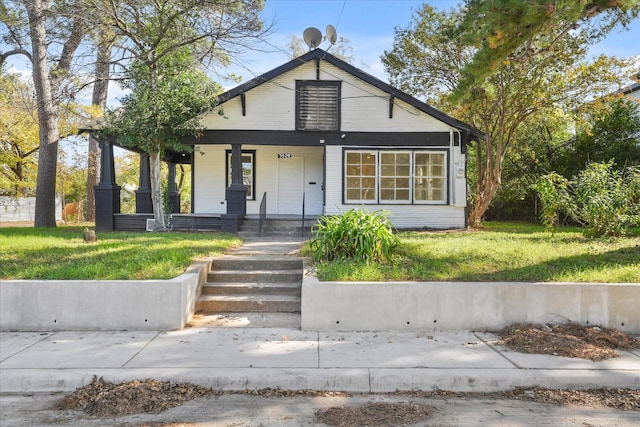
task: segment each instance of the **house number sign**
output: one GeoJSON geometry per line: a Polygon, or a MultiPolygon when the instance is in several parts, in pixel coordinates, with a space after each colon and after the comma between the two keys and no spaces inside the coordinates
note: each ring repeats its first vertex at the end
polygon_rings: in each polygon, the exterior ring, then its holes
{"type": "Polygon", "coordinates": [[[278,159],[292,158],[292,154],[290,153],[278,153],[277,156],[278,159]]]}

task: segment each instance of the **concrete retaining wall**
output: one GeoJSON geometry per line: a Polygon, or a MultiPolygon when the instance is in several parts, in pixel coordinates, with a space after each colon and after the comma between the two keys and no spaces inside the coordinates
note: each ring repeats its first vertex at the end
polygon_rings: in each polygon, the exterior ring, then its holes
{"type": "Polygon", "coordinates": [[[185,273],[171,280],[108,280],[88,281],[80,280],[58,281],[32,281],[26,280],[0,281],[0,330],[32,331],[79,330],[171,330],[183,328],[193,313],[195,302],[205,281],[211,264],[209,260],[194,263],[185,273]]]}
{"type": "Polygon", "coordinates": [[[640,333],[640,283],[620,284],[567,283],[401,282],[370,283],[350,282],[319,282],[315,277],[305,277],[302,287],[302,315],[301,322],[303,330],[348,331],[408,331],[497,330],[515,322],[529,322],[533,323],[574,321],[583,324],[599,325],[635,334],[640,333]]]}

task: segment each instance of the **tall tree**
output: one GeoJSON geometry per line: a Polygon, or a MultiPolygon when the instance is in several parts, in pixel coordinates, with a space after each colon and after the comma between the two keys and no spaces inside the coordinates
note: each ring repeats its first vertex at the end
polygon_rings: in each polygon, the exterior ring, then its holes
{"type": "MultiPolygon", "coordinates": [[[[152,197],[156,228],[165,229],[164,213],[160,191],[160,160],[165,147],[177,144],[177,136],[186,131],[191,132],[195,113],[200,113],[193,93],[181,86],[185,79],[191,78],[199,82],[192,86],[200,88],[212,101],[216,96],[209,90],[205,90],[201,77],[188,73],[198,71],[192,59],[196,59],[199,64],[212,68],[227,65],[238,51],[250,48],[254,41],[268,30],[264,28],[259,14],[263,7],[263,0],[192,0],[181,2],[170,0],[124,0],[116,2],[103,0],[81,0],[83,7],[91,11],[90,17],[99,17],[100,23],[109,27],[117,38],[116,48],[120,56],[117,64],[123,71],[123,86],[134,91],[136,96],[125,98],[125,110],[149,114],[136,119],[145,118],[149,119],[144,125],[138,121],[138,134],[128,133],[123,129],[136,130],[124,122],[122,130],[112,126],[107,127],[120,135],[125,144],[135,144],[150,154],[152,197]],[[149,134],[148,141],[140,138],[139,129],[144,129],[149,134]],[[166,112],[157,107],[162,105],[174,113],[172,117],[166,116],[166,112]],[[190,111],[180,111],[182,101],[189,107],[190,111]],[[165,83],[173,81],[175,85],[175,92],[165,83]],[[185,96],[183,100],[162,98],[185,96]]],[[[112,123],[134,117],[127,113],[120,116],[112,113],[109,118],[112,123]]]]}
{"type": "MultiPolygon", "coordinates": [[[[93,85],[92,100],[92,105],[104,111],[106,107],[112,54],[115,39],[112,33],[105,26],[100,25],[96,34],[97,42],[95,73],[95,80],[93,85]]],[[[87,158],[87,170],[86,221],[95,221],[95,193],[94,186],[98,184],[100,172],[100,150],[98,141],[90,134],[87,158]]]]}
{"type": "Polygon", "coordinates": [[[109,111],[105,117],[106,125],[102,132],[108,135],[116,136],[122,145],[141,149],[149,153],[151,180],[151,192],[156,230],[166,230],[160,173],[160,162],[166,148],[170,147],[179,150],[189,149],[179,143],[181,136],[198,134],[199,126],[198,116],[214,106],[215,97],[219,90],[219,86],[210,81],[203,71],[199,70],[188,49],[184,47],[179,51],[175,50],[164,56],[151,67],[146,63],[136,60],[127,73],[124,87],[131,90],[130,94],[124,97],[121,108],[115,111],[109,111]]]}
{"type": "Polygon", "coordinates": [[[74,56],[82,39],[85,28],[82,20],[79,15],[68,17],[61,14],[57,7],[69,6],[63,1],[52,3],[46,0],[26,0],[22,1],[1,1],[0,6],[0,20],[7,30],[2,39],[10,47],[7,51],[0,53],[0,67],[9,56],[22,55],[31,63],[33,83],[36,95],[39,132],[38,167],[34,227],[56,227],[55,201],[57,158],[57,151],[60,135],[58,126],[60,113],[59,96],[65,89],[65,83],[68,83],[74,56]]]}
{"type": "Polygon", "coordinates": [[[611,58],[599,57],[587,62],[585,47],[585,34],[567,34],[552,44],[548,43],[547,36],[541,36],[541,43],[552,47],[525,60],[499,62],[483,82],[471,86],[461,95],[451,99],[451,94],[458,89],[466,66],[473,60],[476,49],[462,38],[452,38],[457,24],[464,17],[459,11],[439,12],[427,5],[416,11],[409,26],[404,29],[396,29],[393,50],[385,52],[382,61],[393,84],[415,95],[427,97],[442,109],[482,130],[487,140],[475,144],[473,151],[477,175],[471,202],[469,221],[471,226],[477,227],[501,184],[504,162],[513,143],[521,137],[527,123],[534,115],[547,109],[564,108],[571,110],[588,97],[606,92],[622,75],[616,67],[618,63],[611,58]]]}

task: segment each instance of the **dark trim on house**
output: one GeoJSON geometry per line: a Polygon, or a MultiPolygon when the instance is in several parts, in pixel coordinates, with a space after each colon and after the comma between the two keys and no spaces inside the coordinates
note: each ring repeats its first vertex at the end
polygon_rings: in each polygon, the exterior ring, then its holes
{"type": "Polygon", "coordinates": [[[445,123],[462,131],[468,132],[472,139],[485,139],[485,135],[479,130],[446,114],[423,102],[399,90],[377,78],[353,66],[321,49],[317,48],[274,69],[242,84],[222,94],[217,97],[217,103],[220,104],[226,102],[235,97],[298,67],[311,61],[317,61],[324,60],[363,81],[405,102],[419,110],[445,123]]]}
{"type": "Polygon", "coordinates": [[[450,146],[450,132],[328,132],[306,131],[279,131],[257,130],[205,130],[199,139],[192,138],[184,142],[194,145],[233,144],[258,145],[305,146],[340,145],[350,145],[373,146],[388,145],[433,146],[437,145],[444,146],[450,146]]]}
{"type": "Polygon", "coordinates": [[[242,92],[240,95],[241,102],[242,116],[246,116],[246,93],[242,92]]]}
{"type": "Polygon", "coordinates": [[[191,200],[191,206],[190,213],[194,214],[195,204],[195,177],[196,173],[195,162],[193,155],[192,155],[190,159],[191,171],[191,192],[190,196],[191,200]]]}

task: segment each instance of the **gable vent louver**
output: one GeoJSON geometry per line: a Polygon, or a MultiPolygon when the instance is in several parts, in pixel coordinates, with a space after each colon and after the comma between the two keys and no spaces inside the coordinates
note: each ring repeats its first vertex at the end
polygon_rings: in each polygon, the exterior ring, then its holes
{"type": "Polygon", "coordinates": [[[299,87],[298,94],[298,118],[297,129],[310,131],[335,131],[339,130],[339,84],[306,84],[299,87]]]}

